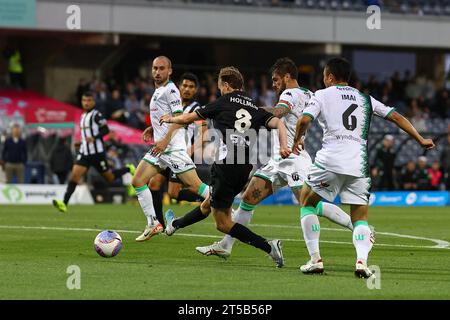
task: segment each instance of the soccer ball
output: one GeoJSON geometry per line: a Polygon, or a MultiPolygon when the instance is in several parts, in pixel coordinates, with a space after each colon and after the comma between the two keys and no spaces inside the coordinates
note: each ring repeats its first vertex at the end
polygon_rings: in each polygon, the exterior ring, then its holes
{"type": "Polygon", "coordinates": [[[120,251],[122,247],[122,239],[120,235],[114,231],[106,230],[99,233],[96,237],[94,241],[94,249],[100,256],[105,257],[113,257],[117,255],[120,251]]]}

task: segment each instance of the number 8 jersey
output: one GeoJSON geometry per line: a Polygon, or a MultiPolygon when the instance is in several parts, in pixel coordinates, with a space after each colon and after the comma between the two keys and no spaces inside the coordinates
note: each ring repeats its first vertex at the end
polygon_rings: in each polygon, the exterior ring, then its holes
{"type": "Polygon", "coordinates": [[[323,131],[322,149],[317,152],[315,160],[316,165],[332,172],[358,177],[369,177],[368,150],[368,136],[372,114],[386,118],[396,109],[387,106],[370,96],[364,94],[356,89],[349,86],[336,85],[325,89],[316,91],[303,112],[303,115],[310,116],[313,120],[317,118],[323,131]]]}

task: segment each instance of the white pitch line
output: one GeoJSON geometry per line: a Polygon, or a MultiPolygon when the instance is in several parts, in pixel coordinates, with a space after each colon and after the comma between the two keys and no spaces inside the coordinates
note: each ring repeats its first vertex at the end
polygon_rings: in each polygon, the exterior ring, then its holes
{"type": "MultiPolygon", "coordinates": [[[[34,226],[20,226],[4,225],[0,225],[0,229],[20,229],[43,230],[66,231],[77,231],[94,232],[98,232],[103,231],[102,229],[86,228],[78,228],[56,227],[34,226]]],[[[396,247],[411,248],[442,249],[450,249],[448,246],[424,246],[412,245],[390,244],[379,244],[379,243],[374,246],[396,247]]],[[[222,236],[202,234],[196,234],[176,233],[175,235],[179,236],[192,237],[209,238],[213,238],[217,239],[222,238],[222,236]]],[[[338,244],[349,245],[354,245],[350,242],[348,242],[325,240],[321,240],[322,243],[338,244]]],[[[142,231],[124,230],[114,230],[120,233],[127,233],[140,234],[142,231]]],[[[283,241],[294,242],[305,242],[301,239],[291,239],[279,239],[283,241]]],[[[403,235],[401,236],[408,237],[413,237],[413,239],[424,240],[431,240],[431,239],[412,236],[403,235]]],[[[326,229],[340,231],[342,229],[327,228],[323,228],[326,229]]],[[[271,225],[252,225],[255,226],[273,226],[271,225]]],[[[441,240],[436,240],[444,242],[448,244],[448,242],[441,240]]],[[[290,227],[288,226],[282,226],[285,227],[290,227]]]]}
{"type": "MultiPolygon", "coordinates": [[[[382,232],[376,231],[376,235],[383,235],[397,237],[401,238],[405,238],[429,241],[437,244],[432,248],[437,248],[450,249],[450,242],[443,240],[424,237],[408,235],[401,234],[388,232],[382,232]]],[[[263,227],[289,228],[290,229],[299,229],[299,226],[281,225],[256,224],[250,224],[250,226],[263,227]]],[[[321,230],[335,231],[340,232],[349,232],[350,230],[343,228],[321,228],[321,230]]],[[[380,245],[382,244],[377,244],[380,245]]]]}

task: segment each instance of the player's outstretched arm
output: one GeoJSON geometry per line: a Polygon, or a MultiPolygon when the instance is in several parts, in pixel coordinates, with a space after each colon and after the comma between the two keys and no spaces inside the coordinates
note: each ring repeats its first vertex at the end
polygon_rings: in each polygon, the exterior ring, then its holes
{"type": "MultiPolygon", "coordinates": [[[[182,128],[184,126],[176,123],[172,123],[171,127],[170,125],[166,134],[162,140],[156,142],[152,150],[152,154],[154,155],[158,155],[165,151],[165,150],[172,139],[175,135],[178,129],[182,128]]],[[[171,118],[176,118],[180,116],[181,113],[177,113],[171,118]]],[[[162,123],[161,120],[160,123],[162,123]]]]}
{"type": "Polygon", "coordinates": [[[287,146],[287,133],[286,128],[283,122],[279,119],[274,117],[275,118],[271,118],[269,122],[267,123],[267,127],[273,129],[278,129],[278,134],[280,146],[280,154],[282,158],[286,158],[290,155],[291,151],[287,146]]]}
{"type": "Polygon", "coordinates": [[[301,149],[304,149],[304,143],[303,138],[309,126],[309,125],[313,119],[308,115],[303,115],[302,117],[298,119],[296,126],[296,131],[294,139],[293,149],[293,153],[298,154],[301,150],[297,147],[301,145],[301,149]]]}
{"type": "Polygon", "coordinates": [[[290,109],[286,107],[282,106],[276,106],[274,107],[263,107],[262,109],[266,110],[267,112],[272,113],[275,117],[280,118],[281,118],[290,113],[290,109]]]}
{"type": "Polygon", "coordinates": [[[197,114],[196,112],[192,112],[190,113],[184,114],[174,117],[168,114],[167,115],[163,115],[160,119],[160,124],[167,123],[172,123],[176,124],[185,125],[189,124],[193,122],[201,119],[197,114]]]}
{"type": "Polygon", "coordinates": [[[415,128],[408,119],[407,119],[400,114],[398,112],[394,111],[386,118],[390,121],[394,123],[400,128],[407,133],[413,138],[424,148],[428,150],[433,148],[436,146],[435,145],[432,139],[425,139],[415,128]]]}

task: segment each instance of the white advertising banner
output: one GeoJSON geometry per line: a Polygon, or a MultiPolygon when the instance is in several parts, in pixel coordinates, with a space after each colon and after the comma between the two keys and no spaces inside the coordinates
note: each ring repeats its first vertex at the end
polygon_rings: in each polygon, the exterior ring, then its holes
{"type": "MultiPolygon", "coordinates": [[[[62,200],[66,189],[66,185],[51,185],[29,184],[0,184],[0,204],[51,204],[53,198],[62,200]]],[[[95,204],[87,185],[78,185],[71,198],[69,204],[95,204]]]]}

